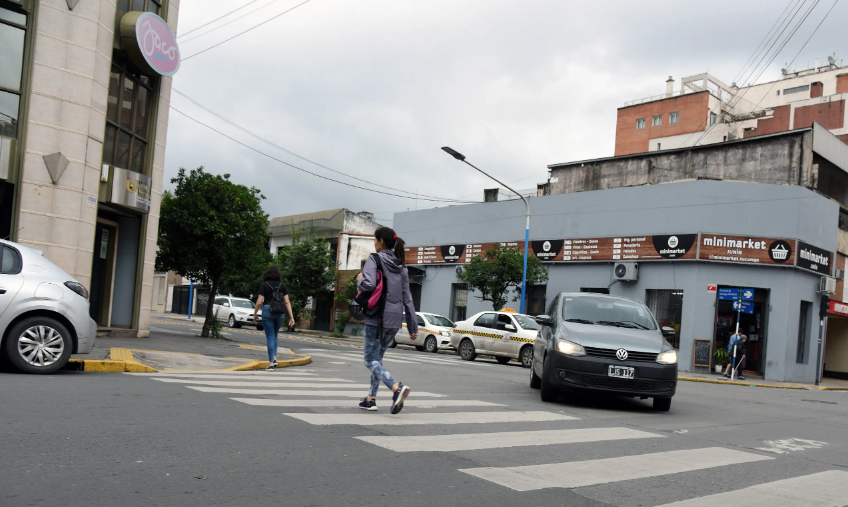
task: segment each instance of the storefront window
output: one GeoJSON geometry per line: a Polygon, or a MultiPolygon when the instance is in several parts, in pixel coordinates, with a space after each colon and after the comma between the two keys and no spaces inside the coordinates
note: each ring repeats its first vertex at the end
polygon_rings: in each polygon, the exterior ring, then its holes
{"type": "Polygon", "coordinates": [[[682,315],[683,297],[684,291],[680,290],[648,289],[646,299],[647,305],[654,315],[661,327],[671,327],[675,329],[675,336],[666,338],[675,349],[679,349],[680,343],[680,335],[682,315]]]}
{"type": "Polygon", "coordinates": [[[162,1],[156,0],[118,0],[117,5],[117,10],[121,12],[140,11],[144,11],[151,12],[158,15],[160,14],[161,6],[162,1]]]}
{"type": "Polygon", "coordinates": [[[0,136],[16,138],[20,103],[27,18],[25,14],[0,6],[0,136]]]}
{"type": "Polygon", "coordinates": [[[113,66],[110,78],[110,85],[107,108],[107,120],[104,144],[103,163],[141,173],[145,173],[145,165],[148,147],[149,118],[151,114],[151,98],[153,92],[150,79],[141,75],[127,64],[117,64],[113,66]]]}
{"type": "Polygon", "coordinates": [[[546,300],[546,285],[535,285],[527,288],[526,301],[526,308],[525,313],[528,315],[535,316],[543,314],[545,312],[546,300]]]}
{"type": "Polygon", "coordinates": [[[466,284],[453,284],[453,289],[451,311],[451,318],[454,322],[463,321],[468,317],[466,315],[467,309],[468,289],[466,284]]]}

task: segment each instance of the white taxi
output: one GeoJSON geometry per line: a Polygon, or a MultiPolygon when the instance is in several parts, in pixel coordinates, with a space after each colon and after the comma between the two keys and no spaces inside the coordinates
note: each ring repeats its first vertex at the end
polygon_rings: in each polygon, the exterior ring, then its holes
{"type": "Polygon", "coordinates": [[[452,321],[440,315],[429,313],[417,313],[417,322],[419,330],[417,338],[413,341],[408,331],[406,323],[404,323],[402,329],[399,330],[395,338],[395,344],[411,345],[415,346],[418,351],[424,351],[432,353],[436,353],[439,349],[445,349],[452,348],[450,343],[451,335],[454,325],[452,321]]]}
{"type": "Polygon", "coordinates": [[[533,344],[540,327],[532,317],[510,311],[491,311],[478,313],[463,322],[457,322],[451,337],[451,344],[463,360],[473,361],[478,355],[493,356],[500,364],[506,364],[513,359],[518,359],[522,366],[530,368],[533,358],[533,344]]]}

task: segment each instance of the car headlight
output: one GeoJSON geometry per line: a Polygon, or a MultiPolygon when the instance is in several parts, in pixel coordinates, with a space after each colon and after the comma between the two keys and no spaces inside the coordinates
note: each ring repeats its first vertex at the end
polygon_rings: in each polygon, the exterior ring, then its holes
{"type": "Polygon", "coordinates": [[[440,335],[444,337],[450,337],[451,335],[451,333],[447,331],[440,331],[440,335]]]}
{"type": "Polygon", "coordinates": [[[65,286],[85,299],[89,299],[89,294],[87,290],[83,285],[78,282],[74,281],[68,281],[64,283],[65,286]]]}
{"type": "Polygon", "coordinates": [[[658,355],[655,362],[662,364],[669,364],[669,365],[677,363],[677,355],[675,350],[671,349],[663,352],[658,355]]]}
{"type": "Polygon", "coordinates": [[[580,345],[576,343],[566,340],[557,340],[557,350],[561,353],[573,356],[585,356],[586,354],[585,349],[580,345]]]}

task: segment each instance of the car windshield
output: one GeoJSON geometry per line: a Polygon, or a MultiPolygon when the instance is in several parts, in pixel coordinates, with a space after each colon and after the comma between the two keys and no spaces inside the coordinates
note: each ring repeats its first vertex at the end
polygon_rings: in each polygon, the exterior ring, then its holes
{"type": "Polygon", "coordinates": [[[254,305],[248,300],[244,300],[232,299],[232,306],[239,308],[253,308],[254,305]]]}
{"type": "Polygon", "coordinates": [[[433,325],[445,327],[452,327],[455,325],[450,320],[442,316],[434,315],[427,315],[426,317],[433,325]]]}
{"type": "Polygon", "coordinates": [[[538,330],[541,328],[534,319],[528,316],[524,315],[513,315],[513,317],[523,329],[528,330],[538,330]]]}
{"type": "Polygon", "coordinates": [[[582,296],[578,297],[564,297],[563,319],[567,322],[604,325],[630,328],[656,330],[656,325],[647,308],[639,303],[630,301],[599,297],[582,296]]]}

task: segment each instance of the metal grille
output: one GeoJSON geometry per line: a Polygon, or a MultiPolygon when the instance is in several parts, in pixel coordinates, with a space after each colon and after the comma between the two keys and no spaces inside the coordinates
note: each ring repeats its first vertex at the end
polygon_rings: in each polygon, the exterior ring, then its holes
{"type": "MultiPolygon", "coordinates": [[[[610,349],[590,347],[584,347],[588,356],[618,360],[616,356],[616,351],[619,349],[610,349]]],[[[653,362],[656,362],[657,353],[628,351],[627,361],[653,362]]]]}
{"type": "Polygon", "coordinates": [[[654,391],[657,382],[652,380],[626,379],[593,375],[583,375],[584,383],[588,386],[609,389],[613,389],[621,391],[654,391]]]}

